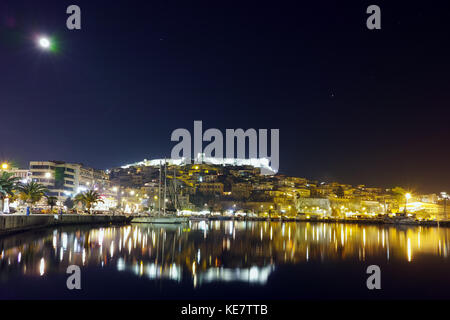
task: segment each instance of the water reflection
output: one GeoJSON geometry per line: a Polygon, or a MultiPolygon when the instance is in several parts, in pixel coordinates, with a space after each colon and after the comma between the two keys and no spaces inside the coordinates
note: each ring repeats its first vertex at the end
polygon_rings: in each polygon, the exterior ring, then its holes
{"type": "Polygon", "coordinates": [[[85,267],[110,268],[118,272],[132,272],[138,277],[146,277],[150,279],[165,279],[178,282],[189,280],[194,288],[206,283],[220,281],[224,282],[233,281],[264,285],[275,268],[283,264],[298,264],[316,262],[362,261],[373,259],[391,262],[406,261],[412,264],[429,257],[448,259],[449,230],[444,228],[366,226],[349,224],[216,221],[212,222],[200,221],[182,225],[136,225],[90,229],[83,227],[73,227],[24,233],[0,239],[0,274],[4,282],[12,272],[32,276],[43,276],[47,274],[64,273],[69,265],[74,264],[85,267]]]}

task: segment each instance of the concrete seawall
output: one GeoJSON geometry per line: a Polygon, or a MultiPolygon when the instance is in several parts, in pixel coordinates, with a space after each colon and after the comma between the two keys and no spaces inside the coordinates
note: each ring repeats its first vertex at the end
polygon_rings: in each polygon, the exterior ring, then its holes
{"type": "Polygon", "coordinates": [[[123,224],[131,222],[132,217],[123,216],[101,215],[78,215],[74,214],[54,215],[32,215],[28,216],[24,215],[17,215],[0,215],[0,235],[34,229],[54,226],[76,224],[123,224]]]}

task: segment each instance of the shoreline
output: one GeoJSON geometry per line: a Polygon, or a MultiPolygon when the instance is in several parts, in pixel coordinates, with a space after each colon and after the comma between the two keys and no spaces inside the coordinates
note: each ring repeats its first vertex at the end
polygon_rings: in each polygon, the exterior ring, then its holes
{"type": "Polygon", "coordinates": [[[413,221],[401,222],[387,221],[382,219],[376,218],[355,218],[351,219],[345,218],[309,218],[311,219],[303,218],[259,218],[255,217],[249,218],[238,218],[238,219],[231,217],[208,217],[200,218],[188,219],[193,220],[224,221],[246,221],[277,222],[307,222],[334,223],[357,224],[371,224],[391,226],[418,226],[441,227],[450,227],[450,220],[444,221],[413,221]]]}
{"type": "MultiPolygon", "coordinates": [[[[0,236],[8,235],[21,232],[51,227],[56,227],[68,225],[126,225],[131,223],[132,219],[139,216],[127,215],[90,215],[68,214],[59,215],[53,214],[17,215],[0,215],[0,236]]],[[[354,219],[326,218],[328,219],[318,218],[307,219],[305,218],[268,218],[248,217],[244,218],[228,217],[184,217],[191,221],[240,221],[244,222],[248,221],[263,222],[299,222],[322,223],[337,223],[366,225],[403,226],[447,227],[450,227],[450,221],[413,221],[398,223],[381,219],[366,219],[362,218],[354,219]]],[[[155,224],[163,223],[161,222],[155,224]]]]}
{"type": "Polygon", "coordinates": [[[123,215],[89,215],[67,214],[60,215],[52,214],[19,215],[13,214],[11,215],[0,215],[0,236],[26,231],[50,227],[69,225],[78,225],[95,224],[99,225],[106,224],[127,224],[131,221],[132,217],[123,215]]]}

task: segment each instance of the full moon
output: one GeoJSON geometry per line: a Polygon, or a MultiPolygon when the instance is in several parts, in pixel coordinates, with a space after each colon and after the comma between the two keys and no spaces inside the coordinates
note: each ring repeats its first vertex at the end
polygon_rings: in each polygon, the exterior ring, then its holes
{"type": "Polygon", "coordinates": [[[46,49],[50,47],[50,42],[48,38],[43,37],[39,39],[39,44],[41,47],[46,49]]]}

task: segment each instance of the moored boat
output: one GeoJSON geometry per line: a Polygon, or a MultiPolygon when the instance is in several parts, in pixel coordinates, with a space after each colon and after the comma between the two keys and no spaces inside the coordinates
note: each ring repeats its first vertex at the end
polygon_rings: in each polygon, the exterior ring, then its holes
{"type": "Polygon", "coordinates": [[[131,220],[132,223],[144,223],[163,224],[172,224],[183,223],[188,222],[188,219],[184,217],[170,216],[139,216],[141,217],[136,217],[131,220]]]}

